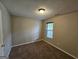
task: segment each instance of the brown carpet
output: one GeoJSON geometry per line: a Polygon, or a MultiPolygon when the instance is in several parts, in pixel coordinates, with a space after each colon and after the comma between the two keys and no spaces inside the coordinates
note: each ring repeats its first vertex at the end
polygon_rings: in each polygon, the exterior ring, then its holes
{"type": "Polygon", "coordinates": [[[37,42],[29,44],[16,47],[12,48],[12,50],[10,54],[9,59],[75,59],[73,58],[72,57],[68,55],[53,47],[43,41],[39,41],[41,42],[37,42]]]}

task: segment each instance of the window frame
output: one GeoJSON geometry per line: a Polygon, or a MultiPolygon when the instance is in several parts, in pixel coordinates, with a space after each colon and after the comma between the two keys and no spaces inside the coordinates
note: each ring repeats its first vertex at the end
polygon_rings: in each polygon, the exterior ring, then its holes
{"type": "Polygon", "coordinates": [[[45,35],[46,39],[53,39],[54,37],[54,26],[53,24],[53,29],[51,30],[47,30],[47,25],[51,23],[54,24],[54,22],[47,22],[46,25],[45,31],[46,29],[45,33],[46,31],[45,35]],[[48,38],[47,35],[47,31],[52,31],[53,35],[52,33],[52,38],[48,38]]]}

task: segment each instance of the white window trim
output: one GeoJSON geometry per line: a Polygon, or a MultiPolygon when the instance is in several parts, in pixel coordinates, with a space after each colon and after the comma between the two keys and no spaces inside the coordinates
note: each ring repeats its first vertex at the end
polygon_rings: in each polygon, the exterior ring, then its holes
{"type": "MultiPolygon", "coordinates": [[[[45,26],[45,37],[47,39],[53,39],[54,37],[54,29],[51,30],[47,30],[46,27],[47,29],[47,24],[50,23],[55,23],[53,22],[47,22],[45,26]],[[52,38],[48,38],[47,35],[47,31],[52,31],[53,33],[53,34],[52,38]]],[[[54,24],[53,27],[54,28],[54,24]]]]}

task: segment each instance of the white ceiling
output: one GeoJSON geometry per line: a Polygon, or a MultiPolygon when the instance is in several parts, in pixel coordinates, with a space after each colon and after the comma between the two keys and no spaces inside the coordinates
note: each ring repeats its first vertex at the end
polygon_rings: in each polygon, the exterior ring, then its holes
{"type": "Polygon", "coordinates": [[[52,17],[57,14],[61,14],[70,12],[78,10],[77,9],[77,0],[1,0],[1,1],[12,15],[21,16],[25,16],[31,18],[37,19],[40,20],[45,19],[51,17],[52,17]],[[40,8],[45,8],[46,10],[46,11],[42,16],[38,11],[39,7],[40,8]]]}

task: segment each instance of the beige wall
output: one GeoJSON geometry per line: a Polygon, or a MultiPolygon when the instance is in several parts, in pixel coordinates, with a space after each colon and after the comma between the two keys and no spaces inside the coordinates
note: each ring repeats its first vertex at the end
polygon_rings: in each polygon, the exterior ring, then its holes
{"type": "Polygon", "coordinates": [[[2,37],[3,44],[1,44],[6,46],[2,47],[4,51],[3,52],[4,56],[8,56],[11,49],[11,29],[10,24],[11,26],[10,21],[10,16],[7,10],[1,2],[0,3],[0,8],[1,12],[2,22],[1,21],[2,25],[2,31],[4,32],[1,33],[2,37]]]}
{"type": "Polygon", "coordinates": [[[44,31],[46,30],[44,29],[45,23],[50,21],[54,22],[54,38],[50,40],[46,39],[45,39],[45,35],[44,36],[44,37],[41,37],[44,39],[53,44],[58,47],[71,54],[76,57],[77,57],[77,39],[78,41],[77,36],[77,23],[78,25],[77,20],[77,12],[72,12],[74,13],[71,13],[63,15],[57,16],[53,18],[47,19],[49,20],[44,20],[43,23],[43,28],[44,32],[43,30],[42,32],[42,34],[45,34],[44,31]]]}
{"type": "Polygon", "coordinates": [[[39,39],[40,32],[41,22],[41,21],[27,18],[25,17],[15,16],[10,17],[12,18],[12,27],[13,31],[12,29],[13,33],[13,46],[16,45],[25,43],[34,41],[39,39]]]}

